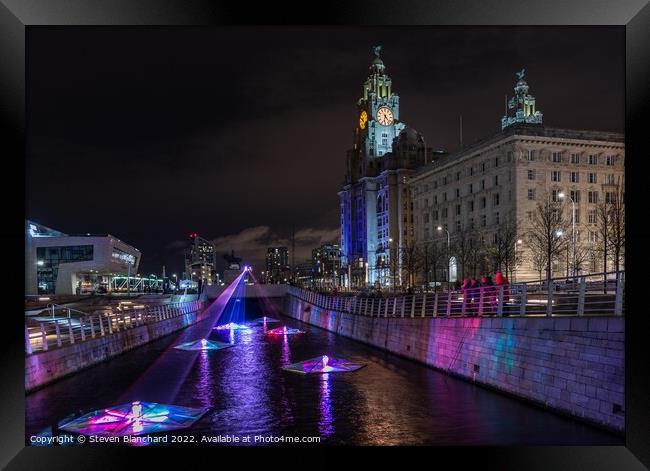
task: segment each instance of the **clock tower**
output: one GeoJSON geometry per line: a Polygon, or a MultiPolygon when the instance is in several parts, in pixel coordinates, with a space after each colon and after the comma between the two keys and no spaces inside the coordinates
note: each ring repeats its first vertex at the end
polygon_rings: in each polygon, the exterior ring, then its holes
{"type": "Polygon", "coordinates": [[[356,131],[356,144],[362,154],[369,159],[376,159],[391,151],[393,140],[405,126],[399,120],[399,96],[392,91],[392,80],[385,72],[385,66],[380,57],[381,46],[377,46],[373,48],[376,57],[371,64],[369,75],[363,84],[362,93],[357,105],[359,117],[359,122],[356,131]]]}
{"type": "Polygon", "coordinates": [[[381,58],[381,46],[374,46],[374,58],[369,68],[369,73],[362,86],[361,95],[356,104],[356,115],[354,120],[353,147],[347,151],[347,170],[345,180],[339,193],[341,205],[341,277],[345,285],[352,287],[397,285],[399,268],[395,268],[401,250],[406,246],[411,230],[405,226],[411,218],[405,213],[411,210],[406,187],[407,174],[424,161],[424,141],[419,134],[400,121],[400,97],[393,91],[391,78],[386,74],[386,68],[381,58]],[[386,268],[393,262],[392,272],[386,268]]]}

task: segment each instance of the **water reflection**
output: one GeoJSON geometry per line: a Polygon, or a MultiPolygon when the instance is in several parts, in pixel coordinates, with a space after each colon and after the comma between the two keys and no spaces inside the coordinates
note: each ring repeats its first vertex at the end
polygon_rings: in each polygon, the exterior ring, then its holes
{"type": "Polygon", "coordinates": [[[332,408],[330,393],[331,386],[330,381],[330,375],[326,373],[321,375],[320,384],[320,410],[319,433],[322,438],[326,438],[333,434],[334,430],[332,408]]]}

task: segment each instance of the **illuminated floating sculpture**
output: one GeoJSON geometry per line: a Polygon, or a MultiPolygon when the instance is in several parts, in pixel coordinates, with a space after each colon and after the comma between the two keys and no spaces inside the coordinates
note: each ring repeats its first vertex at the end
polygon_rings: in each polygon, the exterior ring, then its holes
{"type": "Polygon", "coordinates": [[[251,325],[265,324],[274,323],[278,323],[281,321],[280,320],[264,316],[264,317],[257,318],[250,322],[251,325]]]}
{"type": "Polygon", "coordinates": [[[270,335],[289,335],[300,334],[305,333],[305,332],[295,328],[290,328],[286,326],[282,326],[268,331],[267,334],[270,335]]]}
{"type": "Polygon", "coordinates": [[[356,363],[345,359],[330,357],[326,355],[323,355],[318,357],[289,365],[282,368],[285,370],[302,374],[319,374],[328,373],[349,372],[357,370],[365,366],[365,364],[356,363]]]}
{"type": "Polygon", "coordinates": [[[115,437],[129,435],[141,435],[187,428],[191,426],[207,412],[209,408],[193,408],[140,401],[136,401],[105,409],[96,410],[60,425],[60,429],[78,434],[115,437]]]}
{"type": "Polygon", "coordinates": [[[249,330],[251,329],[247,326],[240,324],[238,324],[233,322],[229,322],[231,323],[224,324],[214,327],[214,330],[249,330]]]}
{"type": "Polygon", "coordinates": [[[220,342],[216,341],[212,341],[205,339],[198,340],[184,343],[174,346],[175,349],[194,351],[213,350],[217,350],[232,347],[233,345],[229,343],[220,342]]]}

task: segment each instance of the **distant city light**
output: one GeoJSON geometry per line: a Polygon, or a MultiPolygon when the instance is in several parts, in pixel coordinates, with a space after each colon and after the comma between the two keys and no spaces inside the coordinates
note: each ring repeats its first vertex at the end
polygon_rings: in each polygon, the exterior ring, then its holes
{"type": "Polygon", "coordinates": [[[37,263],[38,266],[42,266],[44,265],[44,261],[42,260],[38,260],[37,263]]]}

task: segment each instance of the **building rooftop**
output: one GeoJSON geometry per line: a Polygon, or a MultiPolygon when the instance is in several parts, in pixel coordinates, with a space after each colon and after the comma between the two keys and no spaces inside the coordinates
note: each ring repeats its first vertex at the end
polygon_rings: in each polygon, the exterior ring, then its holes
{"type": "Polygon", "coordinates": [[[479,149],[490,145],[512,136],[548,137],[547,138],[624,143],[626,137],[623,133],[589,130],[577,130],[547,127],[546,126],[526,124],[517,124],[509,126],[487,137],[474,142],[436,160],[418,168],[415,173],[414,178],[418,176],[450,163],[479,149]]]}

